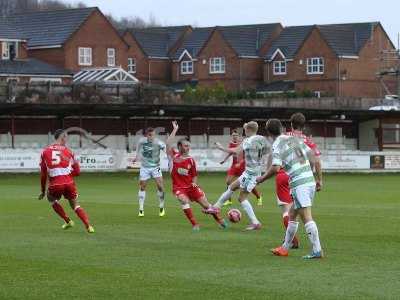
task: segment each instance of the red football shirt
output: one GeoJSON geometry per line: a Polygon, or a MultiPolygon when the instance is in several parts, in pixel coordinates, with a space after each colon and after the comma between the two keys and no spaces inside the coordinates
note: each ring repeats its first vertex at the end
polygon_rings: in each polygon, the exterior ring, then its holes
{"type": "Polygon", "coordinates": [[[176,150],[172,150],[171,157],[170,157],[172,165],[171,172],[172,182],[173,186],[173,190],[178,189],[184,189],[191,188],[193,183],[193,178],[197,176],[197,171],[196,164],[193,158],[189,156],[187,157],[182,157],[180,153],[176,150]]]}
{"type": "MultiPolygon", "coordinates": [[[[239,155],[237,154],[232,154],[232,163],[231,168],[233,168],[237,167],[237,164],[240,164],[241,167],[244,163],[244,160],[243,153],[239,155]]],[[[236,143],[232,141],[229,144],[229,149],[237,148],[240,144],[241,143],[236,143]]]]}
{"type": "Polygon", "coordinates": [[[40,166],[41,170],[42,186],[42,190],[43,192],[45,187],[47,178],[49,179],[49,186],[70,184],[74,183],[73,176],[79,176],[80,170],[79,163],[75,159],[74,155],[70,149],[65,146],[57,144],[53,144],[46,147],[43,151],[41,155],[40,166]]]}

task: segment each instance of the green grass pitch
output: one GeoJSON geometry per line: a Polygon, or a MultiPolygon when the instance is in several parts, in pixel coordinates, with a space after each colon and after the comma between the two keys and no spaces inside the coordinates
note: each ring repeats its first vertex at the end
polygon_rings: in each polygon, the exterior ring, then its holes
{"type": "MultiPolygon", "coordinates": [[[[326,175],[324,191],[318,194],[313,208],[326,258],[318,261],[302,261],[301,256],[309,252],[309,245],[302,226],[300,226],[301,249],[292,251],[289,258],[273,257],[268,250],[281,243],[283,235],[279,209],[276,205],[272,181],[262,185],[264,205],[255,209],[264,226],[259,232],[242,232],[247,222],[246,218],[225,231],[218,229],[212,218],[201,213],[199,207],[194,204],[196,215],[202,225],[201,231],[195,234],[170,192],[170,179],[166,179],[167,193],[167,215],[163,218],[158,217],[158,202],[155,194],[154,184],[150,184],[145,205],[145,218],[137,218],[137,175],[130,173],[116,173],[91,174],[85,173],[77,180],[81,204],[87,211],[96,229],[95,235],[88,235],[77,218],[64,201],[62,203],[77,225],[69,231],[61,230],[61,221],[53,212],[46,201],[38,201],[39,175],[0,175],[0,299],[220,299],[400,299],[400,261],[398,253],[400,249],[400,199],[398,175],[326,175]]],[[[224,174],[201,173],[199,180],[212,203],[225,188],[224,174]]]]}

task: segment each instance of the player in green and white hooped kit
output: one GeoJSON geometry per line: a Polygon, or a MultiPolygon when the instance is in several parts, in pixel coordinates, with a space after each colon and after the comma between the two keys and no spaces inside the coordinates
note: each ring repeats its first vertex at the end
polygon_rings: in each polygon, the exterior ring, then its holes
{"type": "Polygon", "coordinates": [[[251,223],[245,230],[256,230],[261,229],[261,224],[254,212],[252,205],[248,200],[248,196],[257,184],[256,180],[261,174],[263,162],[263,156],[268,153],[270,148],[267,139],[261,135],[257,135],[258,127],[257,122],[252,121],[244,124],[244,129],[246,137],[238,147],[234,148],[224,148],[220,143],[216,143],[217,148],[227,153],[237,154],[238,155],[244,152],[245,166],[245,170],[242,175],[230,184],[228,188],[220,197],[214,205],[215,207],[219,208],[230,198],[236,189],[240,188],[239,201],[242,207],[250,219],[251,223]]]}
{"type": "MultiPolygon", "coordinates": [[[[272,152],[272,164],[264,175],[256,179],[259,184],[267,179],[273,177],[282,167],[289,176],[289,185],[292,197],[294,202],[289,212],[289,223],[287,228],[283,245],[272,250],[273,254],[280,256],[288,256],[288,252],[294,237],[297,231],[299,223],[296,221],[298,214],[303,222],[309,239],[312,245],[312,254],[302,257],[306,259],[322,258],[323,254],[319,238],[319,234],[317,226],[312,217],[311,208],[314,198],[316,190],[316,183],[312,169],[312,165],[314,160],[313,156],[314,152],[304,143],[304,139],[295,136],[283,135],[281,122],[276,119],[269,119],[266,125],[267,135],[273,139],[272,152]]],[[[316,173],[318,183],[322,181],[321,172],[316,173]]]]}
{"type": "Polygon", "coordinates": [[[165,215],[165,210],[164,205],[165,201],[165,197],[163,179],[160,164],[160,154],[161,150],[165,151],[166,147],[163,142],[156,138],[156,134],[154,129],[150,127],[145,130],[145,137],[140,139],[137,145],[137,155],[134,161],[140,161],[141,163],[139,178],[139,190],[138,194],[139,210],[139,217],[144,217],[144,204],[146,196],[146,191],[147,181],[152,178],[155,180],[157,187],[157,195],[159,199],[159,216],[162,217],[165,215]]]}

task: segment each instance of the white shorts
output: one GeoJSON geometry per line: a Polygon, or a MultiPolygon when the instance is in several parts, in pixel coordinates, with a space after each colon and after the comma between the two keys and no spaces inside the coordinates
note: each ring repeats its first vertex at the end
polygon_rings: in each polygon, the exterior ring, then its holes
{"type": "Polygon", "coordinates": [[[293,200],[293,204],[295,209],[310,207],[312,206],[315,194],[316,189],[315,185],[311,186],[300,186],[293,189],[291,189],[291,193],[293,200]]]}
{"type": "Polygon", "coordinates": [[[240,184],[240,188],[243,190],[248,192],[249,193],[255,188],[257,184],[256,180],[257,176],[251,175],[245,172],[238,178],[240,184]]]}
{"type": "Polygon", "coordinates": [[[144,181],[148,180],[152,178],[157,178],[162,177],[161,167],[157,167],[151,168],[141,167],[140,170],[139,176],[139,180],[144,181]]]}

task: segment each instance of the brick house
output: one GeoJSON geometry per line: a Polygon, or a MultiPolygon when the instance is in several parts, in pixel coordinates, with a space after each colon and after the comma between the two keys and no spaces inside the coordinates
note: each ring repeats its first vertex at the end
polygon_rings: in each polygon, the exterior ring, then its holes
{"type": "Polygon", "coordinates": [[[169,84],[171,81],[171,53],[174,53],[184,39],[193,29],[189,26],[173,26],[169,27],[158,27],[139,29],[132,29],[126,30],[123,34],[123,38],[129,46],[127,54],[128,66],[128,71],[141,81],[150,84],[169,84]]]}
{"type": "Polygon", "coordinates": [[[267,52],[273,41],[279,34],[282,29],[281,24],[273,24],[246,25],[232,26],[222,26],[203,28],[196,28],[190,33],[181,46],[175,53],[172,68],[172,82],[176,84],[184,82],[196,82],[200,85],[207,86],[211,86],[218,82],[223,83],[226,89],[231,91],[255,88],[263,79],[263,58],[267,52]]]}
{"type": "Polygon", "coordinates": [[[254,88],[263,80],[263,58],[267,52],[273,41],[279,34],[282,29],[281,24],[273,24],[246,25],[234,26],[222,26],[203,28],[195,28],[175,54],[172,69],[172,80],[174,83],[195,81],[204,86],[211,86],[218,82],[222,82],[227,90],[240,90],[254,88]]]}
{"type": "Polygon", "coordinates": [[[72,81],[72,76],[71,72],[59,67],[54,66],[34,58],[28,58],[27,41],[25,37],[12,26],[8,21],[4,19],[0,21],[0,51],[1,55],[0,60],[0,82],[9,82],[11,81],[23,83],[37,81],[49,81],[62,82],[66,83],[72,81]]]}
{"type": "Polygon", "coordinates": [[[121,66],[127,70],[127,59],[126,57],[128,46],[113,26],[97,7],[90,8],[66,9],[60,10],[32,12],[12,15],[6,18],[12,27],[23,35],[27,37],[27,44],[28,56],[34,58],[41,60],[55,66],[76,72],[84,68],[121,66]]]}
{"type": "MultiPolygon", "coordinates": [[[[394,93],[396,84],[393,79],[385,78],[381,81],[377,74],[382,68],[381,54],[387,51],[396,50],[380,23],[376,22],[360,23],[306,26],[293,26],[284,28],[280,35],[273,43],[267,53],[264,69],[264,85],[259,90],[265,92],[283,92],[293,90],[298,92],[307,91],[314,92],[316,96],[327,95],[341,97],[380,97],[389,92],[394,93]]],[[[399,63],[394,60],[384,67],[394,67],[399,63]]]]}

